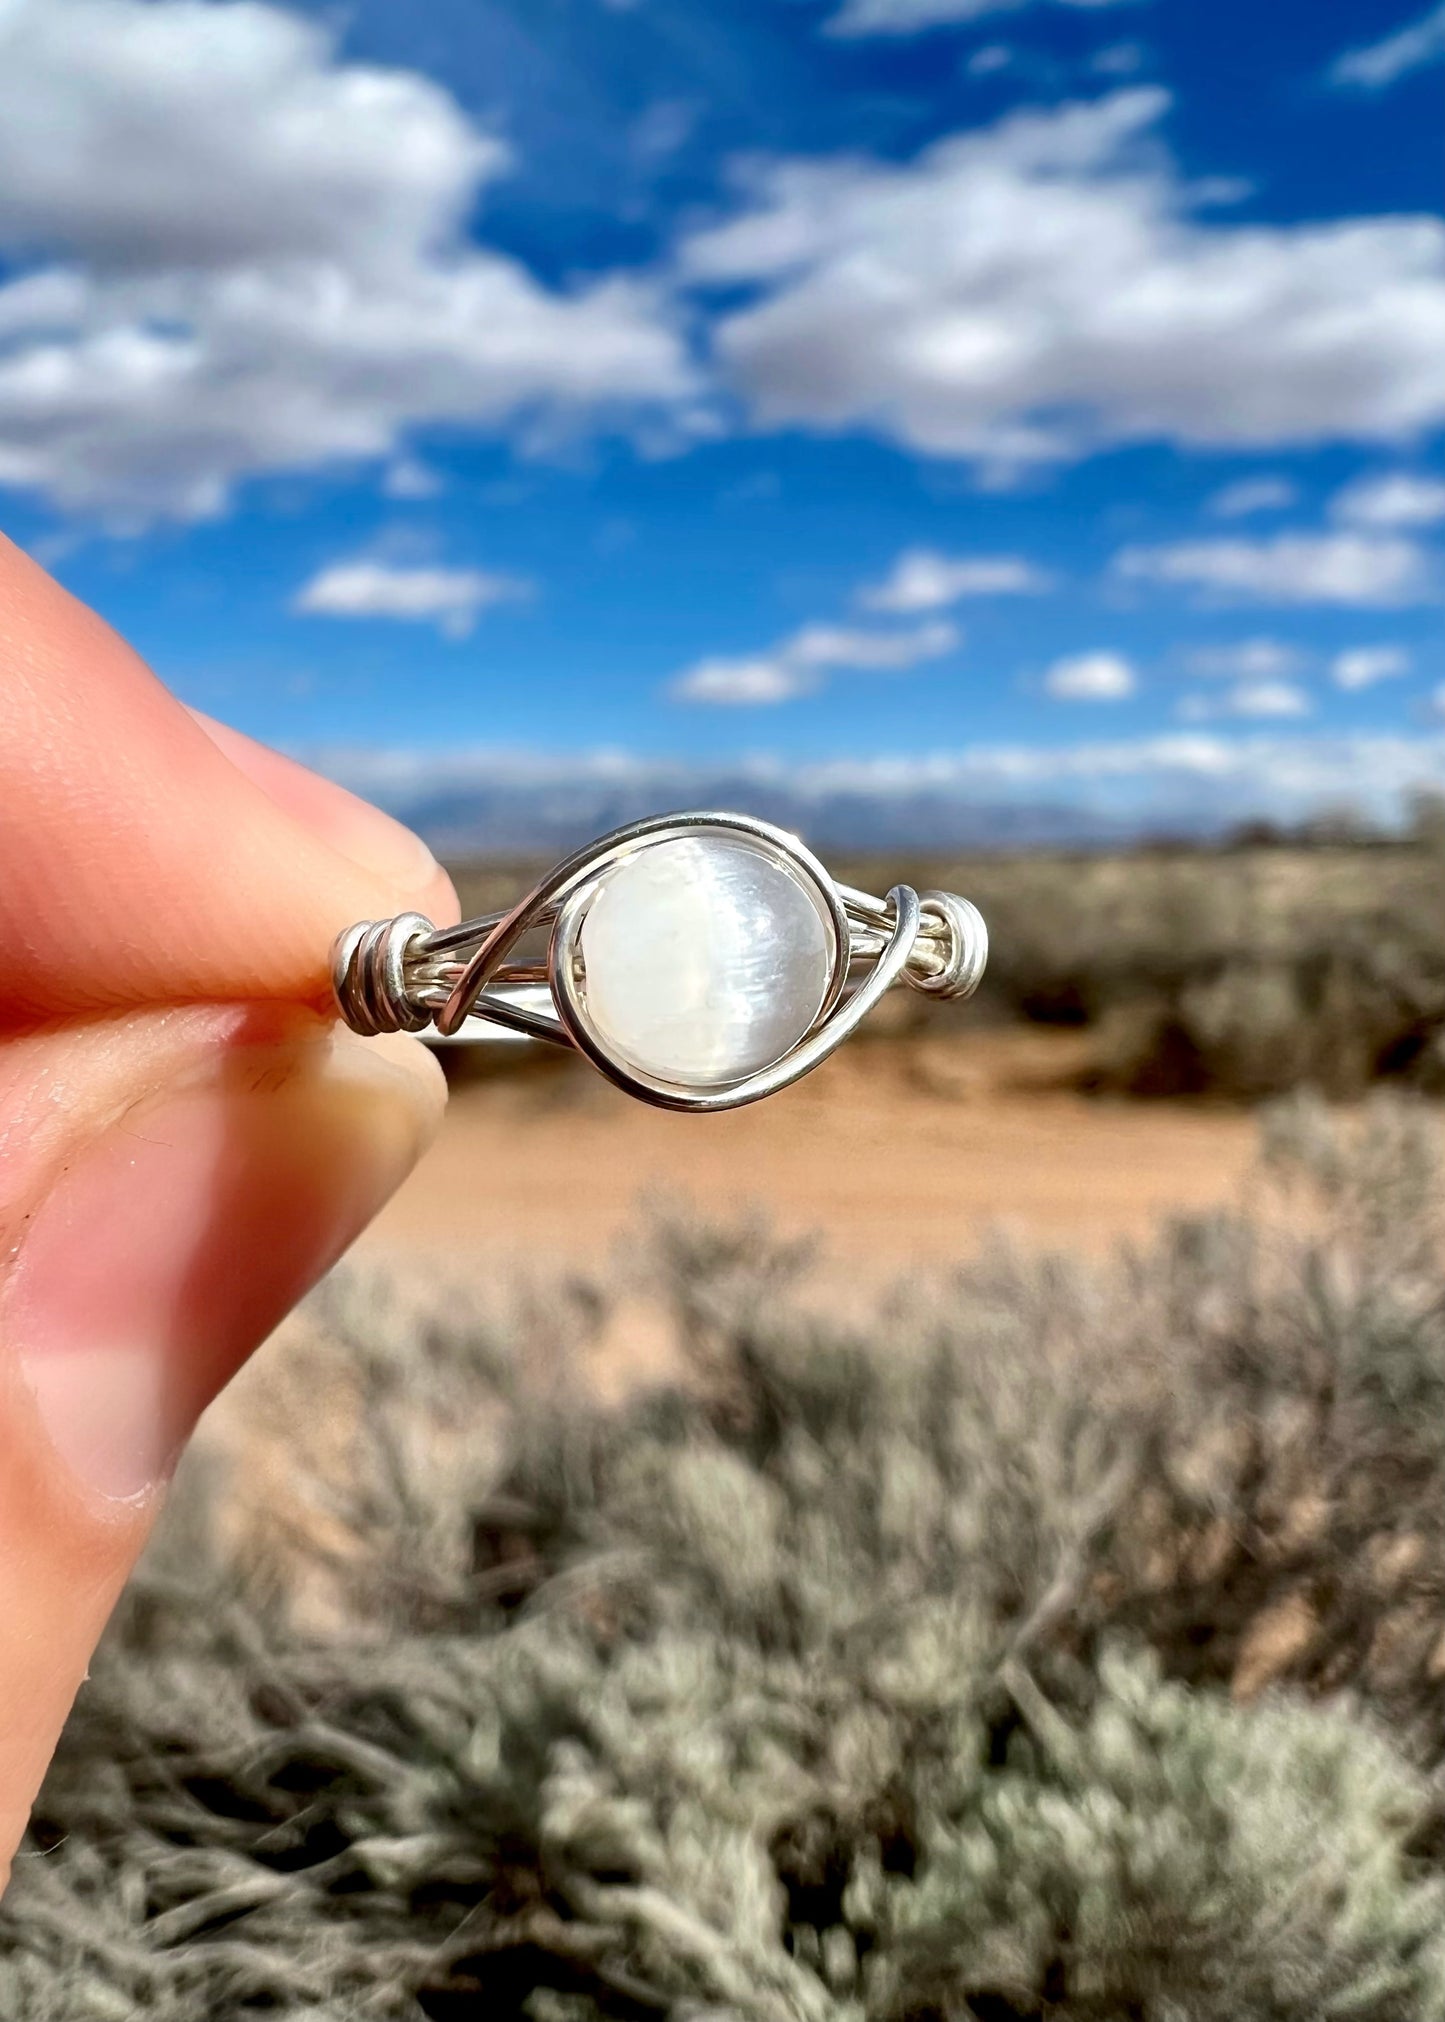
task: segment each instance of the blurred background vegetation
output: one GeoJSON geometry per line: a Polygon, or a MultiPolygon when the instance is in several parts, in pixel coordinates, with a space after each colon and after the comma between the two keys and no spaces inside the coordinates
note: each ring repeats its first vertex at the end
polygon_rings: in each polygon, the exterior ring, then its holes
{"type": "Polygon", "coordinates": [[[96,2022],[124,2016],[527,2017],[539,2022],[740,2017],[749,2022],[1006,2022],[1006,2018],[1407,2022],[1445,2015],[1445,1311],[1438,1265],[1440,1171],[1433,1113],[1380,1097],[1349,1122],[1302,1098],[1269,1115],[1249,1196],[1237,1209],[1182,1219],[1103,1266],[991,1246],[946,1276],[840,1312],[809,1301],[815,1260],[759,1229],[660,1222],[611,1279],[576,1278],[522,1304],[414,1294],[356,1272],[322,1290],[278,1362],[194,1464],[79,1704],[0,1926],[0,2013],[96,2022]],[[579,1380],[588,1344],[619,1324],[642,1285],[668,1314],[675,1365],[608,1404],[579,1380]]]}

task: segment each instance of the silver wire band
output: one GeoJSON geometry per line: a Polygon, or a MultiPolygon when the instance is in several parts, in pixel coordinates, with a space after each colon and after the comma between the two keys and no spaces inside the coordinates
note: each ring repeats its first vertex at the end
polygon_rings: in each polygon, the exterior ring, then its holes
{"type": "Polygon", "coordinates": [[[976,991],[988,959],[987,929],[975,906],[955,894],[895,885],[882,900],[835,881],[798,838],[754,817],[733,813],[701,812],[657,816],[625,826],[590,843],[558,864],[512,907],[440,931],[419,913],[353,926],[339,936],[333,951],[333,989],[342,1018],[363,1036],[434,1029],[454,1037],[469,1018],[546,1042],[576,1048],[616,1084],[655,1105],[692,1112],[733,1108],[787,1086],[827,1058],[896,982],[942,998],[965,999],[976,991]],[[710,833],[743,840],[808,882],[832,928],[832,966],[826,997],[810,1031],[779,1062],[724,1087],[701,1089],[668,1083],[616,1058],[589,1020],[578,943],[587,908],[608,872],[636,852],[673,839],[710,833]],[[546,951],[520,952],[521,942],[548,933],[546,951]]]}

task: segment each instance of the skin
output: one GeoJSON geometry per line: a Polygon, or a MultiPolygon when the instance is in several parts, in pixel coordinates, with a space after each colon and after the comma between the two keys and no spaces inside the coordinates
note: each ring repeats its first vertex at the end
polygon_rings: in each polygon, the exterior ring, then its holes
{"type": "Polygon", "coordinates": [[[349,922],[415,908],[442,924],[457,917],[450,884],[414,835],[328,782],[180,705],[118,637],[14,547],[0,539],[0,1708],[0,1884],[102,1627],[155,1518],[174,1461],[200,1412],[286,1311],[347,1246],[409,1169],[436,1129],[445,1097],[433,1060],[411,1040],[360,1042],[327,1015],[329,942],[349,922]]]}

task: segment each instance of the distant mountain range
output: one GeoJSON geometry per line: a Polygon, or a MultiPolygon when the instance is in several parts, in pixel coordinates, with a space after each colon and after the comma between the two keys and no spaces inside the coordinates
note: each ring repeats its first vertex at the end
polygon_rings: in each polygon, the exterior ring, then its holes
{"type": "Polygon", "coordinates": [[[585,767],[545,777],[524,764],[518,776],[453,781],[359,776],[356,765],[330,768],[418,831],[438,855],[453,860],[493,855],[562,853],[608,830],[651,814],[686,808],[716,808],[751,813],[799,833],[820,849],[863,852],[892,849],[951,851],[1036,846],[1103,845],[1137,836],[1139,822],[1070,805],[1036,802],[978,805],[958,790],[834,787],[737,769],[655,766],[626,769],[614,777],[585,767]]]}
{"type": "Polygon", "coordinates": [[[446,859],[560,853],[620,825],[657,812],[709,808],[749,812],[797,832],[823,850],[938,852],[1125,845],[1146,838],[1195,843],[1215,841],[1244,824],[1266,820],[1278,830],[1303,833],[1312,824],[1392,831],[1409,812],[1409,792],[1437,781],[1445,793],[1445,738],[1364,737],[1326,740],[1265,734],[1233,739],[1183,732],[1159,738],[1058,750],[1007,749],[790,763],[768,754],[716,762],[659,759],[619,750],[564,753],[476,748],[448,753],[372,747],[296,754],[408,822],[446,859]]]}
{"type": "Polygon", "coordinates": [[[1074,808],[1042,804],[977,807],[946,796],[887,797],[843,793],[815,796],[720,776],[703,782],[692,776],[667,790],[577,785],[561,790],[491,788],[433,794],[403,801],[392,808],[444,858],[563,852],[593,837],[644,816],[677,808],[717,808],[753,814],[801,834],[817,848],[861,852],[894,848],[948,851],[1051,845],[1104,844],[1137,834],[1137,825],[1111,821],[1074,808]]]}

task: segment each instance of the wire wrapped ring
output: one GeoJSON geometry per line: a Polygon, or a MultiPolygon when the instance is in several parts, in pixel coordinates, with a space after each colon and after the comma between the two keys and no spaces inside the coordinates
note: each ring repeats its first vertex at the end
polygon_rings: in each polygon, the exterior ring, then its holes
{"type": "Polygon", "coordinates": [[[563,860],[511,908],[438,931],[419,913],[353,926],[339,936],[332,955],[335,998],[343,1019],[363,1036],[400,1031],[456,1036],[469,1019],[579,1051],[616,1084],[645,1101],[677,1111],[704,1112],[735,1108],[786,1087],[822,1062],[898,982],[931,996],[964,1000],[976,991],[988,959],[987,930],[975,906],[954,894],[895,885],[882,900],[836,882],[798,838],[759,819],[731,812],[659,815],[610,832],[563,860]]]}

